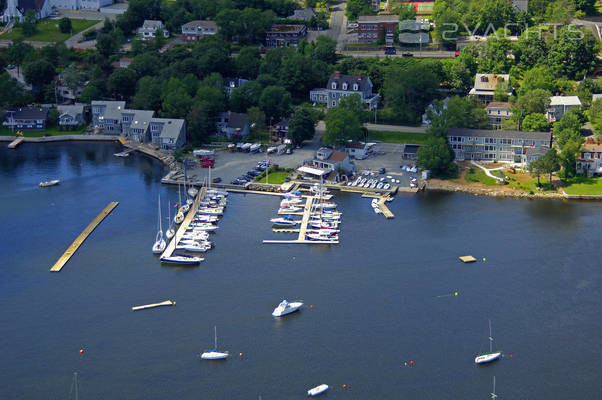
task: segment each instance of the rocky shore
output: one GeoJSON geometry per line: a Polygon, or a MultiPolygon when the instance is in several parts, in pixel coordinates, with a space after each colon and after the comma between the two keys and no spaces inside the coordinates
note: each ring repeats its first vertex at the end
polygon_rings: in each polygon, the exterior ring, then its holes
{"type": "Polygon", "coordinates": [[[426,180],[426,190],[436,190],[454,192],[460,192],[467,193],[479,196],[504,197],[521,198],[550,199],[568,199],[569,197],[562,193],[539,193],[537,192],[533,193],[517,190],[503,186],[489,186],[474,184],[476,185],[465,185],[452,182],[435,179],[426,180]]]}

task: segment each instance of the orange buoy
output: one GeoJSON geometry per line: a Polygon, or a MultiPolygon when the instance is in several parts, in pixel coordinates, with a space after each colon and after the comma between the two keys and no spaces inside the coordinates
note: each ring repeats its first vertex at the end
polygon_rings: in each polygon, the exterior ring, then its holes
{"type": "Polygon", "coordinates": [[[513,354],[510,354],[510,358],[514,357],[513,356],[513,354]]]}
{"type": "Polygon", "coordinates": [[[310,309],[313,309],[315,307],[312,305],[310,305],[310,309]]]}
{"type": "Polygon", "coordinates": [[[348,387],[346,386],[348,385],[344,384],[342,385],[343,389],[346,389],[348,387]]]}
{"type": "Polygon", "coordinates": [[[79,352],[80,354],[80,355],[84,353],[84,350],[82,349],[81,348],[79,352]]]}
{"type": "Polygon", "coordinates": [[[243,357],[243,353],[239,353],[239,357],[243,357]]]}
{"type": "Polygon", "coordinates": [[[415,363],[412,361],[410,361],[410,365],[413,365],[415,363]]]}

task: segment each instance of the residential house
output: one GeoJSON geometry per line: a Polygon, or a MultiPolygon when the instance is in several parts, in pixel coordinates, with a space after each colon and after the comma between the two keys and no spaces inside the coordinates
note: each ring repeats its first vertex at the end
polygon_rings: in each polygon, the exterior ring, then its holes
{"type": "Polygon", "coordinates": [[[338,106],[340,99],[347,96],[358,94],[363,102],[369,105],[370,110],[377,108],[380,100],[380,95],[372,93],[373,85],[369,77],[365,77],[360,74],[356,75],[346,75],[335,72],[330,78],[326,88],[314,89],[310,92],[310,99],[312,102],[326,104],[330,108],[338,106]]]}
{"type": "Polygon", "coordinates": [[[127,68],[132,63],[133,59],[134,58],[123,57],[116,61],[111,63],[111,66],[114,68],[127,68]]]}
{"type": "Polygon", "coordinates": [[[294,20],[298,20],[309,21],[313,18],[317,18],[318,14],[317,13],[313,8],[309,7],[307,8],[294,10],[293,14],[287,17],[287,19],[294,20]]]}
{"type": "Polygon", "coordinates": [[[384,41],[386,45],[393,45],[394,41],[394,36],[395,30],[398,26],[399,22],[399,15],[390,14],[392,15],[359,16],[358,21],[358,41],[361,43],[375,43],[382,39],[383,30],[385,35],[384,41]]]}
{"type": "Polygon", "coordinates": [[[508,92],[510,76],[507,74],[484,74],[480,73],[475,75],[475,82],[474,86],[470,91],[468,95],[475,96],[486,104],[493,101],[494,93],[498,85],[506,91],[509,96],[513,93],[509,90],[508,92]]]}
{"type": "Polygon", "coordinates": [[[52,8],[56,9],[75,10],[94,10],[98,11],[102,7],[104,7],[113,4],[113,0],[50,0],[52,8]]]}
{"type": "Polygon", "coordinates": [[[119,136],[122,135],[122,113],[125,108],[125,101],[91,101],[92,115],[92,125],[96,132],[97,131],[107,135],[115,135],[119,136]]]}
{"type": "Polygon", "coordinates": [[[564,114],[568,111],[573,108],[577,108],[581,106],[581,102],[578,96],[550,96],[550,107],[547,114],[547,118],[549,122],[553,122],[561,119],[564,114]]]}
{"type": "Polygon", "coordinates": [[[529,147],[526,149],[525,156],[525,161],[528,167],[531,163],[546,155],[550,148],[546,146],[536,146],[538,147],[532,146],[534,147],[529,147]]]}
{"type": "Polygon", "coordinates": [[[361,142],[351,142],[346,144],[344,150],[350,157],[354,157],[355,159],[362,160],[368,157],[369,152],[370,153],[373,143],[368,144],[361,142]]]}
{"type": "Polygon", "coordinates": [[[508,120],[512,114],[510,110],[511,105],[507,102],[490,102],[486,108],[487,113],[491,126],[495,129],[502,129],[502,125],[504,121],[508,120]]]}
{"type": "Polygon", "coordinates": [[[552,143],[552,132],[527,132],[503,130],[487,130],[456,128],[452,128],[448,130],[448,139],[457,160],[475,160],[492,161],[496,160],[504,162],[519,163],[526,163],[527,159],[526,154],[528,149],[532,147],[545,147],[549,149],[552,143]]]}
{"type": "Polygon", "coordinates": [[[181,119],[155,118],[150,119],[150,126],[149,128],[151,137],[151,141],[153,145],[160,147],[161,150],[168,151],[173,151],[183,146],[186,141],[186,125],[185,120],[181,119]]]}
{"type": "Polygon", "coordinates": [[[218,32],[218,28],[217,24],[213,21],[207,20],[196,20],[183,24],[181,27],[182,35],[182,39],[186,42],[194,42],[198,41],[204,37],[210,35],[214,35],[218,32]]]}
{"type": "Polygon", "coordinates": [[[417,156],[417,152],[418,150],[421,146],[420,145],[406,144],[404,147],[403,153],[402,155],[402,159],[409,160],[416,160],[417,156]]]}
{"type": "Polygon", "coordinates": [[[585,143],[582,146],[581,151],[576,162],[576,169],[578,174],[585,174],[590,177],[595,176],[602,176],[602,142],[591,139],[587,139],[585,143]]]}
{"type": "Polygon", "coordinates": [[[85,124],[84,108],[84,104],[77,104],[73,105],[58,105],[57,109],[59,113],[58,124],[63,129],[73,129],[85,124]]]}
{"type": "Polygon", "coordinates": [[[169,37],[169,33],[166,29],[162,21],[158,20],[144,20],[142,27],[138,29],[138,33],[140,34],[143,40],[147,40],[154,39],[156,35],[157,31],[162,31],[165,38],[169,37]]]}
{"type": "Polygon", "coordinates": [[[52,7],[51,0],[7,0],[6,5],[0,17],[0,21],[4,23],[8,23],[12,21],[19,22],[23,21],[28,10],[34,10],[37,19],[46,18],[52,14],[52,7]]]}
{"type": "Polygon", "coordinates": [[[528,11],[528,6],[529,0],[512,0],[512,5],[516,10],[525,11],[525,12],[528,11]]]}
{"type": "Polygon", "coordinates": [[[5,117],[4,126],[11,130],[42,130],[46,129],[47,118],[48,114],[48,109],[40,107],[22,107],[6,111],[5,117]]]}
{"type": "Polygon", "coordinates": [[[307,29],[305,25],[297,24],[274,24],[266,33],[266,47],[282,47],[297,46],[301,40],[307,36],[307,29]]]}
{"type": "Polygon", "coordinates": [[[230,138],[234,136],[243,138],[250,133],[250,125],[248,119],[248,115],[245,113],[237,113],[229,111],[219,113],[216,123],[217,133],[218,136],[224,136],[230,138]]]}
{"type": "Polygon", "coordinates": [[[592,99],[592,103],[602,98],[602,94],[593,94],[592,99]]]}
{"type": "Polygon", "coordinates": [[[311,167],[331,171],[342,171],[346,173],[352,172],[354,168],[350,161],[349,155],[345,152],[340,151],[325,147],[321,147],[316,153],[316,156],[311,163],[311,167]]]}
{"type": "Polygon", "coordinates": [[[275,124],[271,128],[271,142],[276,143],[282,143],[288,135],[289,129],[290,118],[286,118],[281,120],[275,124]]]}
{"type": "Polygon", "coordinates": [[[121,124],[122,128],[122,136],[132,141],[142,143],[147,142],[151,139],[150,136],[149,129],[150,123],[154,115],[154,111],[150,110],[139,110],[127,109],[122,111],[122,120],[121,124]]]}
{"type": "Polygon", "coordinates": [[[223,79],[224,85],[224,89],[228,98],[230,98],[231,95],[233,90],[237,88],[241,87],[248,82],[249,82],[249,80],[241,78],[225,78],[223,79]]]}

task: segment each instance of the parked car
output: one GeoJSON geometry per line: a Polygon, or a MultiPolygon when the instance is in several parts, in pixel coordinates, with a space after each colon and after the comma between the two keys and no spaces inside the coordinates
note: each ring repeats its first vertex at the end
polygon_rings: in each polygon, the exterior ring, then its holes
{"type": "Polygon", "coordinates": [[[223,180],[219,177],[215,177],[217,178],[213,178],[212,181],[214,183],[219,183],[223,180]]]}
{"type": "Polygon", "coordinates": [[[413,53],[407,52],[405,52],[401,54],[403,55],[401,56],[406,57],[413,57],[413,53]]]}
{"type": "Polygon", "coordinates": [[[394,47],[386,47],[384,53],[387,55],[395,55],[396,53],[396,48],[394,47]]]}
{"type": "Polygon", "coordinates": [[[6,68],[10,70],[14,69],[15,67],[15,65],[9,64],[6,68]]]}
{"type": "Polygon", "coordinates": [[[386,169],[384,168],[380,168],[379,170],[379,174],[384,174],[386,173],[386,169]]]}

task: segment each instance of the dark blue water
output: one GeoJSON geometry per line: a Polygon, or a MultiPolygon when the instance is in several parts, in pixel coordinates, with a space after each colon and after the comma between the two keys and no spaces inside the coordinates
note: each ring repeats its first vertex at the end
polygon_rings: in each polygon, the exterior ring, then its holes
{"type": "Polygon", "coordinates": [[[602,395],[599,380],[602,350],[600,243],[602,220],[602,204],[496,199],[441,193],[399,196],[389,205],[397,218],[388,221],[372,212],[369,199],[348,195],[334,197],[344,215],[340,246],[264,245],[262,239],[289,237],[272,233],[269,218],[275,215],[277,197],[231,195],[226,213],[213,239],[216,245],[198,268],[162,267],[150,251],[156,229],[156,199],[177,201],[177,190],[159,184],[163,171],[159,164],[142,156],[112,157],[120,148],[111,144],[23,144],[16,150],[0,149],[1,312],[0,317],[0,399],[68,399],[74,370],[79,372],[79,399],[258,399],[303,399],[307,389],[325,382],[333,387],[326,399],[485,399],[490,394],[493,375],[497,377],[497,395],[509,399],[599,399],[602,395]],[[99,226],[59,274],[48,271],[74,238],[110,201],[121,202],[111,215],[99,226]],[[505,352],[505,358],[487,367],[474,367],[474,355],[488,346],[487,319],[492,319],[496,347],[505,352]],[[276,321],[269,314],[282,298],[301,299],[315,307],[276,321]],[[212,344],[216,324],[221,348],[233,354],[227,362],[200,362],[198,353],[212,344]],[[130,307],[168,299],[176,300],[178,306],[133,313],[130,307]],[[39,189],[38,182],[55,178],[66,180],[59,186],[39,189]],[[456,258],[470,253],[480,259],[479,263],[461,264],[456,258]]]}

